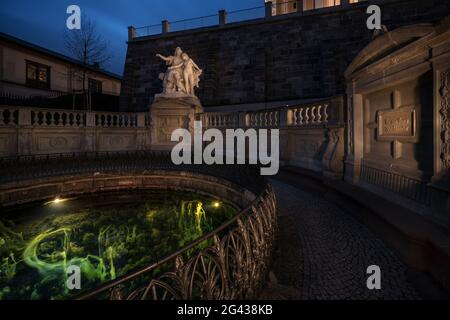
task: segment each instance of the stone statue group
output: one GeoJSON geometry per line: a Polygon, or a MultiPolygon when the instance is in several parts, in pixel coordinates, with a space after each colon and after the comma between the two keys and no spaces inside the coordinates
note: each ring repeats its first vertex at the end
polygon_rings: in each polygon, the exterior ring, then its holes
{"type": "Polygon", "coordinates": [[[187,53],[183,52],[181,48],[177,47],[173,56],[166,57],[160,54],[155,55],[165,61],[168,67],[167,71],[159,76],[163,83],[163,94],[178,93],[183,93],[189,95],[195,96],[194,89],[199,86],[200,77],[202,73],[202,71],[195,62],[191,59],[187,53]]]}

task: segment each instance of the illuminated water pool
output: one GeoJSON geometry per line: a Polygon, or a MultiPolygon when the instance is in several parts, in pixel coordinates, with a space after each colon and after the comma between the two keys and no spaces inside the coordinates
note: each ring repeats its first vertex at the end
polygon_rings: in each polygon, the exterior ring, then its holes
{"type": "Polygon", "coordinates": [[[46,202],[2,211],[0,218],[0,299],[65,299],[93,289],[101,284],[155,261],[219,226],[238,212],[237,208],[220,200],[190,192],[168,191],[134,191],[130,192],[103,193],[69,199],[56,198],[46,202]],[[67,288],[67,281],[71,273],[66,272],[70,266],[77,266],[81,272],[81,290],[67,288]]]}

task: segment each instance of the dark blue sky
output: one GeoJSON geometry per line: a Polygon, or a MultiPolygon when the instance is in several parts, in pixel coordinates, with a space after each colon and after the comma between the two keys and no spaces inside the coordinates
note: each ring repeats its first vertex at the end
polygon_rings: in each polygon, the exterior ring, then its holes
{"type": "Polygon", "coordinates": [[[259,6],[263,5],[264,0],[132,0],[127,1],[111,0],[27,0],[3,0],[0,9],[0,31],[58,52],[66,54],[63,43],[63,38],[67,17],[66,10],[69,5],[74,4],[80,6],[82,13],[96,22],[97,29],[110,44],[111,48],[112,59],[105,68],[115,73],[122,74],[126,50],[127,26],[132,25],[137,27],[141,26],[158,24],[165,19],[172,21],[214,14],[220,9],[224,9],[228,11],[259,6]]]}

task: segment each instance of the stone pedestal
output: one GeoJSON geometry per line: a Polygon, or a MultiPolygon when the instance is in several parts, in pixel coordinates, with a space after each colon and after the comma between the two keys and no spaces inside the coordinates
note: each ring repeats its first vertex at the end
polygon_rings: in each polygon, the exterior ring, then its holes
{"type": "Polygon", "coordinates": [[[200,114],[203,113],[203,108],[200,101],[197,97],[180,93],[172,93],[168,94],[156,94],[154,101],[150,107],[151,123],[151,150],[170,150],[179,142],[171,142],[171,136],[172,132],[177,129],[188,129],[193,137],[194,123],[196,119],[200,120],[200,114]]]}

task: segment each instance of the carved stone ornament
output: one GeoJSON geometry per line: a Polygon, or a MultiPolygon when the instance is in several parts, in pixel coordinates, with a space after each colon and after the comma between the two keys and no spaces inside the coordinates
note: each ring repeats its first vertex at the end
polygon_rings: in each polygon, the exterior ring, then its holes
{"type": "Polygon", "coordinates": [[[450,68],[441,74],[441,88],[440,86],[441,103],[439,112],[441,116],[440,139],[441,137],[441,154],[442,170],[446,171],[450,170],[450,68]]]}

